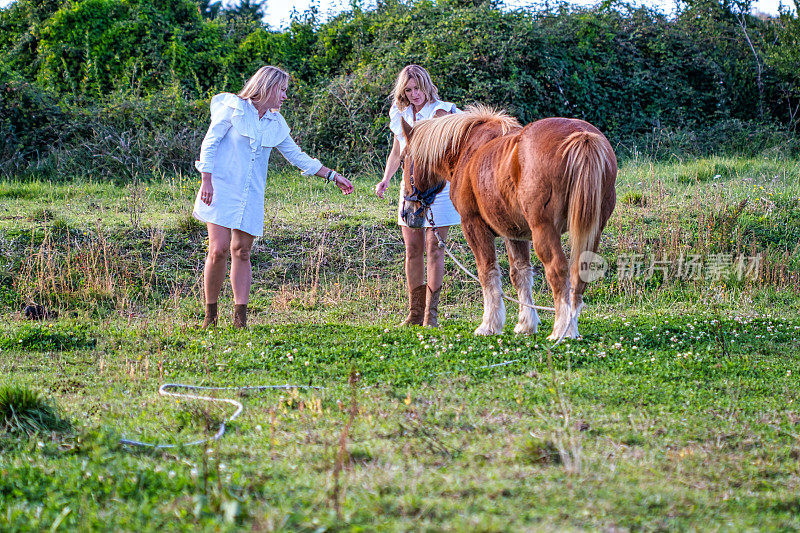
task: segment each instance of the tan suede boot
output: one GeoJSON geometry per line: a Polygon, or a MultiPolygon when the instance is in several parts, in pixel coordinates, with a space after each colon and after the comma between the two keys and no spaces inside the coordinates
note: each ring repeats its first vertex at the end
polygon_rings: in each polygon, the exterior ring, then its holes
{"type": "Polygon", "coordinates": [[[427,298],[424,322],[423,326],[437,328],[439,327],[438,318],[438,307],[440,298],[441,286],[435,292],[427,285],[427,298]]]}
{"type": "Polygon", "coordinates": [[[202,329],[206,329],[209,327],[217,327],[218,307],[218,303],[208,304],[207,302],[206,306],[205,315],[204,321],[202,325],[202,329]]]}
{"type": "Polygon", "coordinates": [[[424,314],[427,285],[421,285],[410,291],[409,296],[409,314],[401,326],[422,325],[424,320],[424,314]]]}
{"type": "Polygon", "coordinates": [[[246,328],[247,324],[247,304],[236,304],[234,308],[234,313],[233,324],[234,328],[241,329],[246,328]]]}

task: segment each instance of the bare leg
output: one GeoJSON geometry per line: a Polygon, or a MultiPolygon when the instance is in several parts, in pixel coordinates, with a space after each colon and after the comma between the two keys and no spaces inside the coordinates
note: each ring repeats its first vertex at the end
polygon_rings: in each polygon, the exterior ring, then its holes
{"type": "Polygon", "coordinates": [[[502,297],[502,291],[499,268],[496,260],[495,235],[486,223],[478,216],[464,217],[462,214],[462,230],[475,256],[479,277],[483,291],[484,301],[484,310],[482,323],[475,331],[475,335],[490,335],[502,333],[505,322],[505,307],[502,297]]]}
{"type": "Polygon", "coordinates": [[[231,280],[233,291],[235,304],[248,304],[252,278],[251,264],[250,257],[254,236],[239,230],[235,229],[232,232],[232,238],[230,244],[230,248],[232,256],[231,265],[231,280]]]}
{"type": "Polygon", "coordinates": [[[409,291],[424,284],[424,260],[425,234],[423,229],[402,226],[401,228],[405,246],[405,269],[407,284],[409,291]]]}
{"type": "Polygon", "coordinates": [[[209,248],[204,269],[204,284],[205,300],[207,304],[216,304],[224,281],[231,240],[231,230],[227,228],[211,223],[207,223],[209,242],[209,248]]]}
{"type": "MultiPolygon", "coordinates": [[[[524,304],[533,305],[531,291],[533,275],[530,260],[530,242],[506,239],[506,247],[509,258],[511,280],[517,292],[519,301],[524,304]]],[[[518,322],[514,329],[514,333],[521,334],[536,333],[540,322],[537,311],[531,308],[520,305],[518,322]]]]}
{"type": "MultiPolygon", "coordinates": [[[[432,291],[436,291],[442,286],[444,273],[444,260],[445,254],[443,249],[438,247],[438,240],[435,235],[433,229],[429,228],[426,231],[427,273],[427,285],[432,291]]],[[[438,227],[438,232],[442,240],[446,240],[449,226],[438,227]]]]}

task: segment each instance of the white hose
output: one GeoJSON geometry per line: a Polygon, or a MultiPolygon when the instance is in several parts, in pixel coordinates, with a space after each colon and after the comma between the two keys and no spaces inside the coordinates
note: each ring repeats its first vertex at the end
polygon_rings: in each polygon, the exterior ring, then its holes
{"type": "Polygon", "coordinates": [[[227,390],[231,391],[279,389],[283,390],[300,389],[319,389],[321,387],[288,385],[267,385],[232,387],[212,387],[170,383],[165,383],[158,388],[159,395],[178,398],[219,403],[227,403],[236,407],[235,412],[229,417],[223,420],[216,434],[211,438],[180,444],[155,444],[142,442],[124,438],[120,440],[120,444],[157,449],[165,449],[198,445],[213,441],[219,440],[225,432],[227,424],[236,419],[243,412],[243,405],[234,399],[226,398],[217,398],[192,394],[170,392],[166,389],[209,390],[227,390]]]}
{"type": "MultiPolygon", "coordinates": [[[[227,424],[236,419],[243,410],[243,405],[238,401],[228,398],[216,398],[208,396],[202,396],[191,394],[168,392],[167,389],[206,390],[228,390],[233,391],[281,389],[285,390],[294,389],[321,389],[321,387],[288,385],[267,385],[232,387],[210,387],[171,383],[167,383],[160,386],[158,391],[160,395],[186,399],[230,404],[236,407],[235,412],[229,417],[223,420],[217,432],[213,437],[182,444],[160,444],[146,443],[129,439],[121,439],[120,443],[125,445],[151,448],[156,449],[166,449],[204,444],[211,441],[219,440],[225,432],[227,424]]],[[[465,267],[450,251],[438,233],[438,228],[434,228],[434,233],[438,241],[439,245],[464,273],[480,284],[480,280],[465,267]]],[[[556,311],[551,307],[540,306],[525,304],[509,296],[502,292],[502,297],[521,306],[544,311],[556,311]]],[[[518,363],[518,359],[479,367],[477,369],[488,369],[518,363]]],[[[566,328],[557,341],[551,348],[552,349],[559,345],[562,341],[566,332],[566,328]]]]}

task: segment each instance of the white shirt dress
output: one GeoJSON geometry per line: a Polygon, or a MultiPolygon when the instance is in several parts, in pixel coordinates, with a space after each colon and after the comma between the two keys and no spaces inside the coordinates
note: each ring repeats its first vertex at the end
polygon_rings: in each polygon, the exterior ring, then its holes
{"type": "Polygon", "coordinates": [[[290,136],[290,129],[281,113],[268,111],[259,120],[258,112],[250,100],[244,100],[231,93],[223,93],[213,97],[210,104],[211,112],[211,124],[202,143],[199,160],[194,164],[198,171],[211,173],[213,189],[212,203],[208,205],[201,200],[199,190],[194,204],[193,216],[203,222],[208,222],[232,229],[237,229],[254,236],[263,236],[264,198],[268,162],[272,148],[277,148],[289,162],[300,169],[304,175],[314,175],[323,166],[319,160],[311,158],[300,149],[290,136]]]}
{"type": "MultiPolygon", "coordinates": [[[[453,103],[438,101],[427,102],[419,112],[415,114],[411,105],[400,111],[394,104],[390,110],[390,129],[398,139],[401,151],[406,147],[406,141],[401,124],[401,118],[405,119],[408,124],[412,125],[419,120],[433,118],[437,110],[443,110],[449,113],[455,113],[460,112],[453,103]]],[[[447,181],[444,188],[436,196],[430,207],[433,220],[437,226],[449,226],[461,224],[461,220],[450,199],[450,182],[447,181]]],[[[401,215],[405,188],[401,185],[398,209],[398,225],[407,226],[401,215]]],[[[424,227],[431,227],[428,217],[425,217],[424,227]]]]}

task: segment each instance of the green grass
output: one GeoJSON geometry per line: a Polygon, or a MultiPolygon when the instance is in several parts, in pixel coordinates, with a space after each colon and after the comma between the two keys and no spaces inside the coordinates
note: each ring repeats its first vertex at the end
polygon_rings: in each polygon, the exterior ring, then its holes
{"type": "Polygon", "coordinates": [[[25,433],[29,435],[34,433],[67,430],[68,424],[61,419],[55,409],[37,393],[29,389],[9,386],[0,388],[0,431],[8,433],[25,433]]]}
{"type": "MultiPolygon", "coordinates": [[[[270,530],[507,531],[530,530],[794,530],[800,528],[800,384],[797,225],[800,195],[798,161],[715,159],[671,164],[630,161],[620,171],[617,209],[602,237],[601,252],[613,266],[623,254],[764,254],[763,268],[753,279],[615,279],[612,274],[590,286],[581,323],[582,340],[562,343],[548,360],[549,313],[536,336],[514,336],[515,309],[509,304],[505,334],[492,338],[475,338],[482,305],[479,288],[448,262],[440,330],[395,328],[403,312],[402,241],[392,222],[396,205],[374,198],[371,179],[359,178],[352,198],[291,172],[270,173],[264,237],[256,243],[250,329],[241,332],[230,328],[230,288],[224,289],[220,328],[199,331],[205,232],[188,218],[196,183],[184,176],[146,184],[132,203],[131,188],[98,183],[0,183],[0,390],[27,390],[70,422],[68,430],[0,432],[0,530],[270,530]],[[233,407],[158,397],[158,385],[167,382],[228,386],[293,384],[320,388],[231,393],[245,408],[220,441],[204,446],[154,451],[120,445],[121,438],[176,445],[212,435],[233,407]],[[59,320],[28,322],[18,312],[28,300],[59,310],[59,320]]],[[[475,264],[458,228],[450,237],[454,252],[470,266],[475,264]]],[[[534,286],[537,303],[552,304],[541,276],[534,286]]]]}

